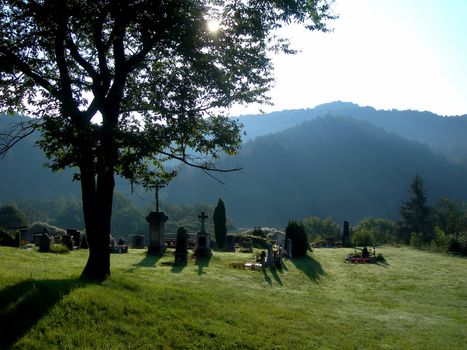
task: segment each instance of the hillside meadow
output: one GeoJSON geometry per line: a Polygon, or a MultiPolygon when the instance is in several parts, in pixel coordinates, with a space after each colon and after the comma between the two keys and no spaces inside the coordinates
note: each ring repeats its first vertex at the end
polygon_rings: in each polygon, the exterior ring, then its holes
{"type": "Polygon", "coordinates": [[[87,259],[87,251],[82,250],[60,255],[0,247],[0,348],[37,349],[309,349],[465,349],[467,342],[467,259],[458,257],[413,250],[409,248],[384,247],[377,250],[385,255],[386,263],[375,265],[357,265],[345,263],[344,258],[350,249],[316,249],[305,258],[285,261],[285,269],[257,271],[236,269],[231,264],[253,260],[252,254],[215,252],[210,260],[190,260],[186,266],[173,266],[166,264],[174,259],[169,253],[160,258],[146,256],[145,250],[130,250],[128,254],[112,255],[112,278],[100,285],[77,280],[87,259]]]}

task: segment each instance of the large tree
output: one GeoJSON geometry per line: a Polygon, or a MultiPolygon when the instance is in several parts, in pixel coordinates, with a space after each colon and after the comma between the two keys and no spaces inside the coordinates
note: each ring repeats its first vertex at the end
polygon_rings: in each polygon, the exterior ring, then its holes
{"type": "MultiPolygon", "coordinates": [[[[161,0],[0,0],[0,112],[16,112],[38,117],[27,125],[33,129],[38,127],[43,135],[39,144],[50,160],[50,167],[55,170],[71,167],[78,168],[76,179],[81,181],[84,218],[90,250],[89,258],[82,276],[102,281],[111,273],[108,246],[115,173],[137,184],[151,185],[156,181],[166,181],[176,174],[164,167],[165,160],[174,159],[205,169],[212,169],[214,160],[223,152],[234,154],[240,145],[239,127],[223,113],[235,103],[268,102],[266,94],[272,83],[271,51],[291,52],[288,43],[276,35],[278,29],[291,22],[302,24],[311,30],[326,31],[326,21],[332,17],[328,0],[282,0],[278,1],[250,0],[161,0]]],[[[30,131],[23,129],[4,145],[6,150],[30,131]]]]}

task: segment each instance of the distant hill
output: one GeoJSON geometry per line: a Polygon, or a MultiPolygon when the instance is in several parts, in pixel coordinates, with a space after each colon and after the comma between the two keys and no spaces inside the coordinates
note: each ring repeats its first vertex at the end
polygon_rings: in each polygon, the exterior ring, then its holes
{"type": "Polygon", "coordinates": [[[374,125],[382,128],[388,132],[392,132],[407,139],[427,144],[434,151],[444,154],[450,159],[458,163],[467,165],[467,138],[465,137],[467,129],[467,115],[461,116],[448,116],[444,117],[428,112],[388,110],[390,111],[377,110],[371,107],[361,107],[355,104],[347,102],[333,102],[317,106],[312,109],[289,110],[262,115],[250,115],[237,118],[245,127],[245,140],[249,140],[259,136],[277,132],[298,125],[304,121],[328,115],[332,116],[347,117],[369,122],[374,125]]]}
{"type": "Polygon", "coordinates": [[[407,188],[416,172],[424,179],[432,199],[442,195],[467,198],[467,173],[465,169],[448,161],[444,156],[434,153],[427,146],[415,141],[410,141],[363,121],[350,118],[334,117],[323,117],[307,121],[295,127],[270,135],[258,137],[245,143],[239,155],[222,161],[222,167],[243,166],[243,171],[219,176],[225,183],[225,188],[195,169],[185,169],[167,190],[168,197],[173,202],[189,204],[197,202],[214,202],[219,197],[223,198],[229,212],[238,226],[252,226],[267,225],[284,226],[288,220],[313,215],[326,216],[330,215],[339,221],[349,219],[354,222],[368,216],[398,218],[398,208],[407,195],[407,188]]]}

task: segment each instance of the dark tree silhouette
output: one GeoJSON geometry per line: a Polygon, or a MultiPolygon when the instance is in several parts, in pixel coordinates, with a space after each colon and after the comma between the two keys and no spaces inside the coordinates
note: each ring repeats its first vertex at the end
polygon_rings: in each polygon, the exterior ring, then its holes
{"type": "Polygon", "coordinates": [[[342,238],[342,246],[345,247],[351,247],[352,245],[351,233],[350,232],[349,223],[348,221],[344,221],[343,227],[342,238]]]}
{"type": "Polygon", "coordinates": [[[227,236],[226,215],[226,211],[224,202],[219,198],[217,205],[214,210],[213,214],[214,230],[217,247],[223,249],[225,246],[227,236]]]}
{"type": "Polygon", "coordinates": [[[275,36],[275,30],[291,22],[300,23],[311,30],[327,31],[325,21],[332,18],[327,0],[309,1],[245,1],[227,0],[223,1],[57,0],[6,0],[0,2],[0,112],[17,112],[40,118],[20,127],[22,131],[3,143],[4,152],[33,129],[40,129],[42,137],[39,144],[46,154],[54,171],[75,166],[79,171],[75,178],[81,181],[83,212],[89,246],[89,259],[81,277],[103,281],[110,273],[110,255],[108,251],[115,174],[121,175],[133,183],[151,186],[157,181],[169,181],[176,172],[166,168],[164,162],[172,158],[208,171],[214,168],[213,162],[223,153],[234,154],[240,145],[240,126],[225,117],[229,107],[236,103],[268,102],[266,94],[272,83],[271,51],[292,52],[287,42],[275,36]],[[207,24],[216,20],[219,28],[213,32],[207,24]]]}
{"type": "Polygon", "coordinates": [[[292,243],[292,257],[301,257],[306,255],[309,248],[309,243],[308,239],[304,225],[300,222],[294,221],[290,221],[287,226],[285,231],[285,235],[286,249],[288,240],[289,238],[292,243]]]}

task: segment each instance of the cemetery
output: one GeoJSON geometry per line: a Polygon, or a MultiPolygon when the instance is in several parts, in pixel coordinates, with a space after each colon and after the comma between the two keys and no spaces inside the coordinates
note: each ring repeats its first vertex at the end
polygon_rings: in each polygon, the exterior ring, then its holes
{"type": "MultiPolygon", "coordinates": [[[[158,201],[155,210],[147,213],[147,235],[134,235],[129,238],[111,237],[109,242],[112,264],[112,277],[100,284],[88,283],[78,278],[88,254],[85,233],[75,228],[60,229],[52,226],[35,225],[30,233],[26,227],[8,234],[10,247],[0,247],[0,262],[2,269],[0,280],[0,301],[8,307],[0,309],[0,348],[7,348],[15,344],[21,348],[46,348],[53,344],[60,348],[152,348],[155,342],[162,348],[336,348],[372,348],[376,342],[383,347],[412,348],[442,346],[455,349],[465,342],[465,337],[445,337],[446,331],[459,335],[466,319],[457,313],[465,288],[465,260],[441,255],[431,255],[430,279],[420,280],[418,276],[427,273],[427,253],[415,251],[407,247],[354,247],[352,252],[334,239],[323,239],[323,245],[310,246],[307,239],[303,240],[303,228],[298,222],[289,222],[285,231],[259,227],[226,234],[224,246],[219,248],[215,233],[207,229],[211,215],[203,210],[193,218],[198,221],[198,229],[194,231],[179,227],[176,233],[167,233],[165,229],[171,218],[160,210],[158,201]],[[427,331],[440,341],[434,342],[418,335],[427,331]],[[424,307],[426,301],[436,306],[435,316],[424,307]],[[70,324],[80,324],[80,332],[70,330],[70,324]],[[418,315],[403,319],[399,315],[418,315]],[[373,338],[381,335],[383,329],[383,337],[377,341],[373,338]],[[96,320],[91,325],[86,319],[96,320]]],[[[346,221],[341,229],[346,240],[351,240],[350,224],[346,221]]]]}

